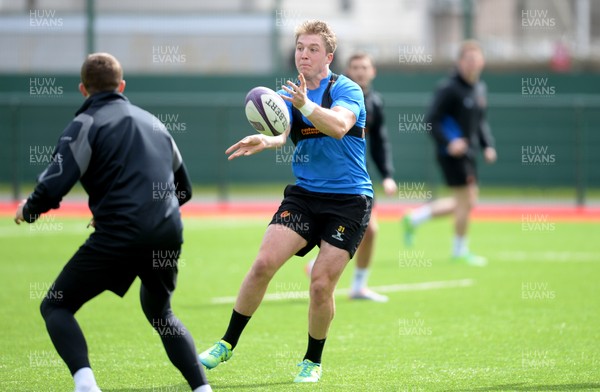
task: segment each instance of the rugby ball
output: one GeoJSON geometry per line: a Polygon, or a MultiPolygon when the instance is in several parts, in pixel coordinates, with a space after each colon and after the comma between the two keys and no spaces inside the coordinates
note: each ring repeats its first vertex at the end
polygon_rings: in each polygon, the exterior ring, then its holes
{"type": "Polygon", "coordinates": [[[264,87],[255,87],[247,93],[245,100],[245,113],[248,120],[254,129],[263,134],[269,136],[276,136],[282,134],[287,128],[290,120],[288,108],[281,96],[271,89],[264,87]]]}

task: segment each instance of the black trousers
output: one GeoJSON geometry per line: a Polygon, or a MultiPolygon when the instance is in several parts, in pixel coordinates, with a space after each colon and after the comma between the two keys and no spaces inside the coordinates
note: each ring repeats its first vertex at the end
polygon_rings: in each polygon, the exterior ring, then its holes
{"type": "Polygon", "coordinates": [[[75,254],[65,266],[49,290],[41,304],[41,312],[51,339],[57,351],[66,364],[72,374],[84,367],[90,367],[86,341],[74,315],[86,302],[108,289],[123,297],[137,276],[141,279],[140,298],[142,309],[148,321],[157,332],[160,337],[170,360],[180,371],[192,389],[208,383],[197,355],[194,342],[188,331],[172,312],[170,300],[176,285],[180,245],[166,246],[127,247],[107,248],[96,243],[90,238],[75,254]]]}

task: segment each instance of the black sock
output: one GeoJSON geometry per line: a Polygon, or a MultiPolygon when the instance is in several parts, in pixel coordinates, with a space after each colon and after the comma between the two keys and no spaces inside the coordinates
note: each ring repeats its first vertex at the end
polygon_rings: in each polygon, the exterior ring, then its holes
{"type": "Polygon", "coordinates": [[[222,339],[232,345],[232,349],[237,345],[239,338],[243,330],[247,324],[251,317],[252,316],[245,316],[239,313],[234,309],[227,329],[222,339]]]}
{"type": "Polygon", "coordinates": [[[326,338],[321,340],[315,339],[308,334],[308,345],[306,353],[303,359],[307,359],[315,363],[321,363],[321,358],[326,338]]]}

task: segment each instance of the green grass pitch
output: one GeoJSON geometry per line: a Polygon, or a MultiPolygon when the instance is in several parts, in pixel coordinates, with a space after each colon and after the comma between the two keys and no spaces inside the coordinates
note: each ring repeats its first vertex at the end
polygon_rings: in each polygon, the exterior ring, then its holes
{"type": "MultiPolygon", "coordinates": [[[[446,219],[428,223],[418,230],[414,249],[403,248],[398,222],[382,221],[369,285],[386,286],[391,300],[385,304],[349,301],[343,294],[337,295],[337,311],[323,355],[323,377],[318,385],[294,385],[292,381],[306,346],[308,281],[302,269],[307,259],[293,258],[278,273],[267,291],[285,299],[265,301],[249,323],[231,360],[207,373],[215,391],[472,391],[583,391],[600,390],[600,225],[596,222],[546,222],[542,225],[525,226],[520,222],[481,220],[472,223],[471,249],[489,258],[490,264],[484,268],[452,265],[448,257],[451,240],[451,222],[446,219]],[[441,287],[416,284],[425,282],[443,282],[441,287]]],[[[1,391],[70,391],[74,387],[67,369],[53,349],[39,312],[40,300],[66,261],[90,233],[85,219],[63,218],[45,221],[45,226],[16,226],[7,216],[0,224],[0,262],[2,317],[0,383],[1,391]]],[[[254,257],[269,217],[261,219],[207,218],[185,218],[185,237],[178,286],[173,299],[174,310],[195,338],[198,349],[203,350],[222,336],[233,306],[222,297],[235,296],[242,279],[254,257]]],[[[107,291],[84,306],[76,316],[88,341],[91,362],[102,391],[188,391],[185,381],[168,360],[156,333],[146,322],[139,305],[137,280],[123,300],[107,291]]],[[[348,288],[354,264],[352,260],[338,287],[348,288]]]]}

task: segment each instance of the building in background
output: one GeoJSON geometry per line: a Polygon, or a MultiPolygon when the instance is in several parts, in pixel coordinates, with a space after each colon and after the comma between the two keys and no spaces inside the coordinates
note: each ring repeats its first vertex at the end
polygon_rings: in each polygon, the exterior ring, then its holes
{"type": "MultiPolygon", "coordinates": [[[[600,2],[589,0],[428,0],[334,0],[325,2],[320,0],[232,0],[208,1],[182,0],[161,1],[95,0],[94,46],[95,50],[112,52],[125,63],[130,73],[264,74],[278,71],[289,64],[284,53],[292,50],[293,43],[285,39],[300,21],[311,18],[327,19],[344,42],[344,52],[337,53],[341,64],[352,51],[363,50],[372,54],[381,68],[422,68],[426,65],[445,67],[452,60],[461,39],[471,33],[483,43],[490,68],[547,67],[552,64],[554,70],[563,70],[598,67],[600,53],[600,2]]],[[[43,72],[73,73],[88,50],[86,40],[87,17],[86,2],[79,0],[0,0],[0,73],[43,72]]]]}

